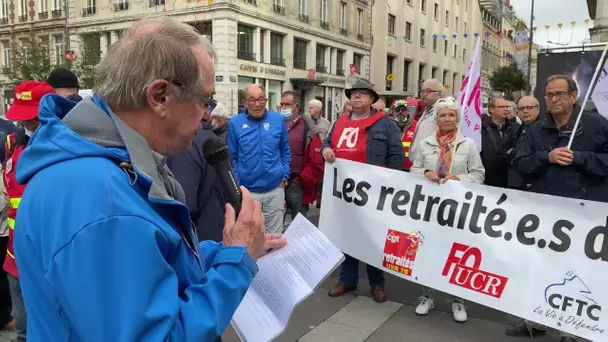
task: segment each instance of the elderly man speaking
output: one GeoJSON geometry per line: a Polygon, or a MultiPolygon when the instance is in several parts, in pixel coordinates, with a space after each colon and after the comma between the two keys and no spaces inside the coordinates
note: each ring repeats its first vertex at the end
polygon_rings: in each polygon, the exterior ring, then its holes
{"type": "Polygon", "coordinates": [[[17,180],[27,187],[20,204],[15,241],[23,295],[28,313],[28,341],[215,341],[228,325],[257,271],[256,260],[268,248],[277,248],[286,243],[281,238],[267,242],[260,205],[244,187],[242,207],[236,223],[234,209],[228,205],[222,243],[204,241],[199,244],[192,228],[182,189],[167,168],[164,157],[189,148],[204,116],[214,107],[214,68],[212,47],[190,26],[166,17],[139,21],[112,47],[100,64],[94,96],[77,104],[57,95],[47,95],[42,100],[39,113],[41,125],[33,136],[17,167],[17,180]]]}

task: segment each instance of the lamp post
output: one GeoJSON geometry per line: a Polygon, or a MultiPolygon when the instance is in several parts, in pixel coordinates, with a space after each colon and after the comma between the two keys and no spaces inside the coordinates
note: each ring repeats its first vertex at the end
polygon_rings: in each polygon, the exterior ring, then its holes
{"type": "Polygon", "coordinates": [[[535,0],[531,0],[531,15],[529,32],[530,32],[529,42],[528,55],[528,72],[527,76],[528,92],[532,95],[531,75],[532,71],[532,53],[534,33],[533,27],[534,23],[534,14],[535,0]]]}

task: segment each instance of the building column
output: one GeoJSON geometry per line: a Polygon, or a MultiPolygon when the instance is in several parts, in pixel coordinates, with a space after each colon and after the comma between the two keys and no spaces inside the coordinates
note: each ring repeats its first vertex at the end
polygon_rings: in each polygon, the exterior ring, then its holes
{"type": "Polygon", "coordinates": [[[293,68],[293,62],[295,58],[294,51],[294,38],[293,34],[288,34],[284,36],[283,41],[283,58],[285,59],[285,63],[286,67],[291,68],[293,68]]]}
{"type": "Polygon", "coordinates": [[[116,31],[110,31],[110,39],[109,46],[110,46],[118,41],[118,32],[116,31]]]}
{"type": "Polygon", "coordinates": [[[344,65],[345,73],[347,76],[350,75],[350,65],[353,64],[354,52],[351,50],[349,50],[345,53],[346,57],[344,62],[343,60],[344,65]]]}
{"type": "Polygon", "coordinates": [[[107,32],[101,32],[100,35],[100,48],[101,54],[100,58],[104,58],[107,53],[110,43],[108,37],[107,32]]]}
{"type": "Polygon", "coordinates": [[[337,49],[333,48],[331,50],[331,67],[330,74],[337,74],[337,49]]]}
{"type": "Polygon", "coordinates": [[[331,74],[331,69],[333,66],[331,62],[331,55],[333,48],[326,46],[325,49],[325,56],[324,56],[326,71],[329,74],[331,74]]]}
{"type": "Polygon", "coordinates": [[[307,52],[307,60],[306,58],[307,64],[307,69],[311,68],[316,69],[316,54],[317,42],[315,41],[311,41],[308,43],[307,52]]]}
{"type": "Polygon", "coordinates": [[[257,62],[261,62],[261,51],[260,47],[261,39],[261,28],[259,27],[255,27],[253,37],[253,52],[255,56],[254,59],[257,62]]]}
{"type": "Polygon", "coordinates": [[[74,34],[69,37],[70,42],[70,50],[74,52],[78,59],[84,58],[81,55],[82,37],[78,34],[74,34]]]}
{"type": "Polygon", "coordinates": [[[264,33],[264,47],[263,45],[264,53],[264,58],[263,62],[269,64],[271,63],[271,31],[269,30],[265,30],[264,33]]]}

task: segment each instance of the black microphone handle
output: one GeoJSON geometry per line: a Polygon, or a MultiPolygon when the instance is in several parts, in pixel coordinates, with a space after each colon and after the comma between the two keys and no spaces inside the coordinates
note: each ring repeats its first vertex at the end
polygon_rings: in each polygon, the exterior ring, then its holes
{"type": "Polygon", "coordinates": [[[236,217],[238,217],[241,209],[242,199],[242,194],[239,186],[234,175],[229,163],[221,162],[213,166],[226,195],[228,196],[228,201],[235,210],[236,217]]]}

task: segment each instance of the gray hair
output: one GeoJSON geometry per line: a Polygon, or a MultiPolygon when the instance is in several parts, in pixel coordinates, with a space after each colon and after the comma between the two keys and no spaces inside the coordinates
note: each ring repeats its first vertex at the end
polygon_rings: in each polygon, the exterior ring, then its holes
{"type": "Polygon", "coordinates": [[[322,110],[323,105],[321,101],[316,99],[314,99],[310,101],[309,100],[308,105],[312,105],[315,108],[320,111],[322,110]]]}
{"type": "Polygon", "coordinates": [[[495,96],[491,98],[488,103],[488,109],[493,108],[496,106],[496,103],[498,99],[507,101],[506,100],[504,97],[496,96],[495,96]]]}
{"type": "Polygon", "coordinates": [[[428,83],[426,82],[433,84],[432,89],[436,91],[438,91],[440,96],[444,96],[443,95],[445,91],[445,88],[441,82],[437,79],[433,79],[428,79],[423,82],[424,83],[428,83]]]}
{"type": "MultiPolygon", "coordinates": [[[[201,46],[215,62],[216,56],[211,43],[191,26],[168,17],[156,17],[154,18],[145,18],[135,23],[120,40],[111,46],[106,56],[100,63],[97,69],[97,82],[93,89],[94,93],[105,99],[110,107],[114,110],[143,108],[146,104],[146,94],[148,85],[155,80],[163,79],[176,82],[189,89],[200,89],[205,76],[201,71],[195,54],[191,47],[201,46]]],[[[180,101],[187,100],[194,95],[185,91],[180,93],[180,101]]]]}
{"type": "Polygon", "coordinates": [[[457,122],[460,122],[460,110],[461,108],[458,102],[455,98],[451,97],[444,97],[446,98],[441,98],[435,102],[434,107],[434,112],[436,117],[438,117],[439,112],[444,109],[448,109],[452,110],[456,112],[457,122]]]}

